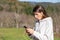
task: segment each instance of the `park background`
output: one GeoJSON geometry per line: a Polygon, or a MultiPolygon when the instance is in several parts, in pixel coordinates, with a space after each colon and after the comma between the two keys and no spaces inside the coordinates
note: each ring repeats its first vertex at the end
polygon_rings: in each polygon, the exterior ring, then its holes
{"type": "Polygon", "coordinates": [[[0,40],[32,40],[28,37],[30,36],[27,36],[27,35],[24,28],[22,27],[25,25],[26,25],[31,28],[33,28],[34,27],[35,19],[33,15],[32,10],[34,7],[34,6],[38,4],[39,5],[43,5],[44,6],[46,11],[47,11],[47,14],[53,18],[53,22],[54,28],[53,26],[54,34],[54,39],[56,40],[60,40],[60,1],[59,0],[55,0],[47,1],[48,0],[43,1],[43,0],[40,2],[39,0],[35,1],[21,0],[0,0],[0,40]]]}

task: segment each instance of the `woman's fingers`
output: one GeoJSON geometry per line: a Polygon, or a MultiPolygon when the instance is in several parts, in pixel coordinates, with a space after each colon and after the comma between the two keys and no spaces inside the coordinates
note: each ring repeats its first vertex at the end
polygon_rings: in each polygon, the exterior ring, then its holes
{"type": "Polygon", "coordinates": [[[26,32],[29,34],[31,34],[35,31],[34,30],[30,28],[26,28],[26,32]]]}
{"type": "Polygon", "coordinates": [[[27,28],[26,27],[26,31],[29,35],[30,34],[30,30],[27,28]]]}

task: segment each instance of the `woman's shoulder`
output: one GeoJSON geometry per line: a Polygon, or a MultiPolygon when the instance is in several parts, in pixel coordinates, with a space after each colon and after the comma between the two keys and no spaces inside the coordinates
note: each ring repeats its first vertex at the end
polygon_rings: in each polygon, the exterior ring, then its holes
{"type": "Polygon", "coordinates": [[[42,21],[52,21],[52,17],[47,17],[41,20],[42,21]]]}
{"type": "Polygon", "coordinates": [[[54,23],[53,22],[52,17],[47,17],[42,20],[39,22],[50,24],[54,23]]]}

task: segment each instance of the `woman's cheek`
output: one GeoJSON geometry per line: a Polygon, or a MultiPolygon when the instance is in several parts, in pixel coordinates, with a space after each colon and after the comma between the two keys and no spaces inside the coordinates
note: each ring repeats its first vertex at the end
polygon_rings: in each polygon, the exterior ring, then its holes
{"type": "Polygon", "coordinates": [[[36,14],[35,17],[36,18],[37,18],[36,14]]]}

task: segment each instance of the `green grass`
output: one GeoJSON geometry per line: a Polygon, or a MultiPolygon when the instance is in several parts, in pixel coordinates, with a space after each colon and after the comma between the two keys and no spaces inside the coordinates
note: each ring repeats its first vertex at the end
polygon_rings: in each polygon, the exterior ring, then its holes
{"type": "MultiPolygon", "coordinates": [[[[14,28],[0,28],[0,40],[31,40],[27,35],[24,30],[26,29],[23,28],[18,28],[20,29],[14,28]]],[[[60,38],[56,38],[55,36],[55,40],[60,40],[60,38]]]]}
{"type": "Polygon", "coordinates": [[[0,40],[30,40],[30,39],[25,32],[23,28],[19,29],[13,28],[0,28],[0,40]]]}
{"type": "Polygon", "coordinates": [[[58,39],[56,36],[54,40],[60,40],[60,36],[58,39]]]}

